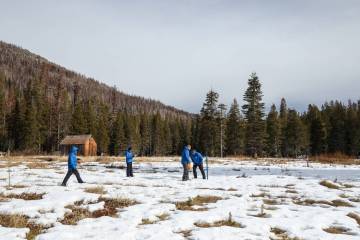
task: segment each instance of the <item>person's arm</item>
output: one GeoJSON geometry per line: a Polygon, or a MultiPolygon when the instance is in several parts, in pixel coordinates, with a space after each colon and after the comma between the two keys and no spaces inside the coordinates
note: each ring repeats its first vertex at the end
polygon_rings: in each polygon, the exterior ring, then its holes
{"type": "Polygon", "coordinates": [[[187,163],[190,163],[191,162],[190,153],[189,151],[186,151],[185,155],[186,154],[187,163]]]}
{"type": "Polygon", "coordinates": [[[71,169],[75,169],[75,165],[76,157],[75,157],[71,155],[69,157],[69,166],[71,169]]]}

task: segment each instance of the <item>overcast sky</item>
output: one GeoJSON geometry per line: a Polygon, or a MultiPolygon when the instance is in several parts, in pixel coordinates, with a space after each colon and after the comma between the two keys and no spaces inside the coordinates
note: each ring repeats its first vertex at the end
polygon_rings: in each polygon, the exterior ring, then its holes
{"type": "Polygon", "coordinates": [[[263,84],[264,100],[268,108],[271,103],[279,104],[281,97],[286,97],[289,107],[294,107],[301,111],[307,108],[308,103],[322,104],[326,100],[338,99],[343,101],[360,99],[360,0],[299,0],[255,1],[198,0],[130,1],[100,0],[96,1],[84,0],[7,0],[0,0],[1,11],[0,18],[0,39],[27,49],[59,64],[112,86],[115,85],[124,92],[160,100],[165,103],[192,112],[199,112],[207,91],[212,88],[220,93],[222,103],[229,105],[235,96],[241,104],[249,75],[255,70],[263,84]]]}

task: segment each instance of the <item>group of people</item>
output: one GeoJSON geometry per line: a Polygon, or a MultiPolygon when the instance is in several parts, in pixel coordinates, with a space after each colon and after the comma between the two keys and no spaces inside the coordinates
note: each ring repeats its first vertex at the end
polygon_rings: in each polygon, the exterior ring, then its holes
{"type": "Polygon", "coordinates": [[[182,180],[185,181],[189,180],[189,169],[190,171],[189,165],[190,167],[192,162],[193,164],[192,166],[194,178],[196,179],[197,177],[197,169],[199,166],[200,171],[204,180],[206,177],[203,164],[204,157],[198,152],[194,149],[191,149],[191,145],[186,145],[183,150],[181,159],[181,163],[183,167],[183,175],[182,180]]]}
{"type": "MultiPolygon", "coordinates": [[[[204,159],[202,155],[194,149],[191,149],[191,145],[186,145],[183,150],[181,159],[181,163],[184,169],[183,174],[182,180],[185,181],[189,180],[189,172],[191,163],[193,163],[193,170],[194,178],[197,178],[197,168],[199,167],[200,171],[204,180],[206,177],[203,165],[203,161],[204,159]]],[[[73,173],[76,177],[79,183],[84,183],[77,169],[77,160],[78,162],[77,154],[79,149],[75,145],[70,148],[68,159],[68,171],[61,185],[62,186],[66,186],[67,182],[73,173]]],[[[125,151],[126,171],[126,177],[134,177],[132,164],[135,156],[132,151],[131,146],[125,151]]]]}

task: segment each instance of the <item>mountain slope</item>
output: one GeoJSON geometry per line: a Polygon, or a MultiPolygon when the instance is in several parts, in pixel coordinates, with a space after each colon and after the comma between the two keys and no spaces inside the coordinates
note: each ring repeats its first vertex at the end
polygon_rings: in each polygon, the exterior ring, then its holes
{"type": "Polygon", "coordinates": [[[136,114],[144,112],[151,113],[156,113],[157,111],[163,116],[186,118],[192,117],[189,113],[164,104],[158,101],[136,96],[131,96],[97,81],[48,61],[48,60],[29,51],[8,43],[0,41],[0,71],[4,72],[6,77],[21,91],[26,87],[29,81],[35,78],[40,78],[48,87],[48,89],[55,89],[61,81],[64,88],[70,93],[73,98],[77,94],[83,98],[88,99],[95,98],[100,101],[106,103],[110,103],[111,110],[127,111],[136,114]]]}

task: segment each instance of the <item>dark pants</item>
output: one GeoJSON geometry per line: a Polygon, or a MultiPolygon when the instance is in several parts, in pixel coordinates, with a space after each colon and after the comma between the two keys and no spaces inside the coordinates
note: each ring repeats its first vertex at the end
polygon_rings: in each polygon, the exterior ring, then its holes
{"type": "Polygon", "coordinates": [[[126,174],[127,177],[133,177],[133,172],[132,163],[127,163],[126,174]]]}
{"type": "Polygon", "coordinates": [[[68,181],[72,174],[75,174],[76,177],[78,182],[81,183],[83,183],[83,181],[80,176],[79,171],[78,173],[77,169],[68,169],[68,171],[62,183],[63,186],[66,186],[67,181],[68,181]]]}
{"type": "Polygon", "coordinates": [[[189,172],[187,166],[187,164],[182,164],[183,166],[183,175],[182,180],[185,181],[189,180],[189,172]]]}
{"type": "Polygon", "coordinates": [[[197,168],[198,166],[200,170],[202,175],[203,179],[206,179],[205,171],[204,170],[202,162],[201,164],[194,164],[193,166],[193,170],[194,178],[197,178],[197,168]]]}

